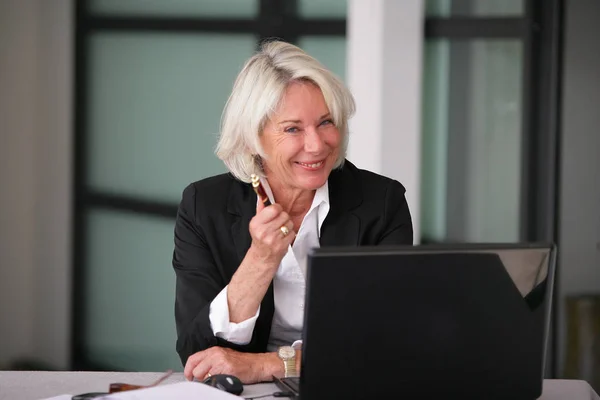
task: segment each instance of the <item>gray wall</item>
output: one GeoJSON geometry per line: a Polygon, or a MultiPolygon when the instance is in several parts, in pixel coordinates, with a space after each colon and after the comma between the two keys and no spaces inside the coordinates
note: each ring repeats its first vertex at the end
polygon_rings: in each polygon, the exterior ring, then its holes
{"type": "MultiPolygon", "coordinates": [[[[600,165],[598,161],[600,154],[600,44],[600,2],[596,0],[566,0],[566,10],[564,47],[561,176],[559,251],[560,275],[558,288],[562,307],[566,295],[592,292],[600,294],[600,165]]],[[[565,338],[565,316],[562,312],[559,334],[563,345],[565,338]]],[[[566,354],[562,350],[561,359],[566,354]]]]}
{"type": "Polygon", "coordinates": [[[71,0],[1,0],[0,5],[0,355],[0,368],[14,358],[33,357],[60,368],[68,367],[70,322],[70,253],[71,101],[71,50],[72,27],[71,0]]]}

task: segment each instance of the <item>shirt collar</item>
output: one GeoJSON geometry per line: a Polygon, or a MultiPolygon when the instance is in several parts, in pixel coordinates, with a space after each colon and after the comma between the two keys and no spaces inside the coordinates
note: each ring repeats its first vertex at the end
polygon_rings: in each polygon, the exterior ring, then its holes
{"type": "MultiPolygon", "coordinates": [[[[321,227],[330,209],[329,195],[328,184],[328,180],[323,185],[316,190],[314,198],[312,203],[307,213],[308,216],[315,209],[317,209],[317,222],[318,234],[320,238],[321,227]]],[[[275,203],[274,197],[271,189],[266,178],[261,178],[261,182],[263,185],[269,199],[271,203],[275,203]]]]}
{"type": "Polygon", "coordinates": [[[330,209],[329,195],[328,184],[327,180],[324,185],[317,189],[309,212],[318,207],[317,212],[317,220],[318,234],[320,238],[321,227],[330,209]]]}

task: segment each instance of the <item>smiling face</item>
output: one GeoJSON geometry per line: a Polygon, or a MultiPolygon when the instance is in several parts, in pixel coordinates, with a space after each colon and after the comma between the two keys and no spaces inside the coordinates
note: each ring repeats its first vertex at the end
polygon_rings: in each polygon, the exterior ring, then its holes
{"type": "Polygon", "coordinates": [[[334,124],[320,88],[311,82],[291,82],[287,88],[278,107],[265,125],[261,138],[261,144],[268,158],[263,161],[264,170],[269,181],[277,184],[289,190],[314,190],[325,184],[335,164],[338,157],[342,140],[341,134],[334,124]]]}

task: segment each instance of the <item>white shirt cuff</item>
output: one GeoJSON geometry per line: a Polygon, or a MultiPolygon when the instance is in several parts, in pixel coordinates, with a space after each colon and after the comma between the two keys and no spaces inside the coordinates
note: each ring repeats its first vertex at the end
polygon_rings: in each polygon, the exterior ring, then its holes
{"type": "Polygon", "coordinates": [[[297,340],[295,341],[294,341],[291,347],[295,349],[296,350],[302,350],[302,346],[303,342],[302,340],[297,340]]]}
{"type": "Polygon", "coordinates": [[[235,344],[244,345],[250,343],[257,318],[260,312],[260,304],[255,315],[248,319],[239,323],[230,322],[227,294],[227,285],[210,304],[209,318],[212,330],[215,336],[223,339],[235,344]]]}

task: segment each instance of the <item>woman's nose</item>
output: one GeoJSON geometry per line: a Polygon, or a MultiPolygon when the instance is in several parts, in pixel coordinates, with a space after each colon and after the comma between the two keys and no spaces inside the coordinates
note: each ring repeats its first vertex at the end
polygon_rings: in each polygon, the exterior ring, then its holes
{"type": "Polygon", "coordinates": [[[312,127],[306,129],[305,140],[305,152],[318,153],[323,149],[324,145],[324,141],[319,133],[316,128],[312,127]]]}

